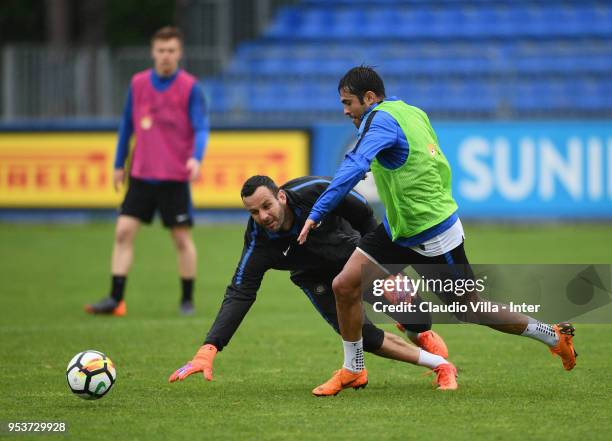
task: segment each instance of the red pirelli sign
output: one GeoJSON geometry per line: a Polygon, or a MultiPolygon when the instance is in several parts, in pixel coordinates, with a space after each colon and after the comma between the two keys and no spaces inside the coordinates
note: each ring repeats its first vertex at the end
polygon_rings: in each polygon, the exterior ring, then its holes
{"type": "MultiPolygon", "coordinates": [[[[119,204],[123,195],[113,192],[112,179],[116,134],[112,133],[53,132],[49,133],[0,133],[0,207],[93,208],[112,208],[119,204]]],[[[307,133],[302,131],[220,131],[211,133],[200,179],[192,184],[193,204],[198,208],[229,208],[241,206],[239,192],[244,180],[254,174],[267,174],[278,182],[284,182],[294,177],[308,174],[308,157],[309,141],[307,133]]]]}

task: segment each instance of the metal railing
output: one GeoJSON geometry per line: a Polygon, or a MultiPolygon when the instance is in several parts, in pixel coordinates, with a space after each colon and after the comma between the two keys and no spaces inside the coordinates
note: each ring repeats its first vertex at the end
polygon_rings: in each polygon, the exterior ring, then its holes
{"type": "MultiPolygon", "coordinates": [[[[6,45],[0,47],[0,121],[9,122],[23,119],[54,118],[116,118],[121,112],[130,78],[136,72],[151,66],[149,46],[116,48],[102,47],[54,47],[50,45],[6,45]]],[[[187,38],[182,66],[190,72],[201,78],[220,73],[228,63],[235,46],[242,40],[252,38],[263,32],[276,8],[296,0],[189,0],[177,20],[184,29],[187,38]]]]}
{"type": "MultiPolygon", "coordinates": [[[[7,122],[28,118],[114,118],[120,114],[125,98],[131,76],[136,72],[151,66],[149,47],[135,47],[112,49],[107,47],[95,48],[77,48],[59,49],[37,46],[5,46],[1,51],[2,65],[0,71],[2,98],[2,120],[7,122]]],[[[196,47],[188,47],[184,49],[186,55],[182,65],[189,71],[198,76],[206,76],[220,71],[227,62],[225,53],[214,48],[196,47]]]]}

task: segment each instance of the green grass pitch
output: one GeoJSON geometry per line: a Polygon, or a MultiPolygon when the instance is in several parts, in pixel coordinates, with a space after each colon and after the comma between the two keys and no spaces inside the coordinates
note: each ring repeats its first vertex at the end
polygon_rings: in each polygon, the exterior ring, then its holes
{"type": "MultiPolygon", "coordinates": [[[[363,391],[347,390],[335,398],[315,399],[309,392],[341,364],[341,342],[284,273],[272,272],[267,275],[257,301],[229,346],[216,359],[213,383],[205,383],[198,374],[179,384],[167,384],[167,376],[194,355],[211,323],[239,257],[243,235],[241,226],[198,226],[194,231],[200,258],[196,296],[197,315],[186,319],[178,314],[179,285],[170,237],[157,226],[143,229],[136,243],[136,261],[127,286],[128,316],[124,318],[88,317],[83,311],[83,304],[106,295],[109,283],[108,271],[113,225],[104,223],[84,226],[0,226],[0,421],[67,421],[70,439],[162,440],[187,439],[220,440],[476,440],[555,440],[564,439],[609,440],[612,429],[612,355],[612,325],[578,325],[576,347],[580,355],[576,369],[568,374],[543,345],[531,340],[509,336],[472,325],[436,326],[448,343],[452,360],[458,365],[460,390],[449,393],[434,391],[424,369],[367,355],[371,384],[363,391]],[[63,371],[73,354],[89,348],[106,352],[116,364],[118,381],[107,397],[94,402],[83,401],[69,392],[63,371]]],[[[612,226],[598,225],[468,226],[466,248],[473,263],[612,263],[612,226]]]]}

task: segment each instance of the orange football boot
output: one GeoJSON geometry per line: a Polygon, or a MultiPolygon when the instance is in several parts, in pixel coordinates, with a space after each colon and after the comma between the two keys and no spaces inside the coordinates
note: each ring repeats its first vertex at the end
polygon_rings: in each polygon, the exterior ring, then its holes
{"type": "Polygon", "coordinates": [[[126,304],[124,300],[121,300],[118,305],[112,313],[113,316],[120,316],[118,317],[125,316],[127,313],[127,308],[126,304]]]}
{"type": "Polygon", "coordinates": [[[114,299],[110,297],[103,299],[97,303],[89,305],[85,305],[85,312],[92,314],[111,315],[121,317],[127,315],[127,308],[126,304],[124,300],[118,302],[114,299]]]}
{"type": "Polygon", "coordinates": [[[452,363],[444,363],[432,370],[436,374],[436,378],[433,384],[438,386],[437,389],[440,390],[456,390],[458,386],[456,379],[457,375],[457,371],[455,367],[452,363]]]}
{"type": "Polygon", "coordinates": [[[336,370],[331,379],[312,390],[312,394],[317,397],[330,396],[335,396],[344,389],[351,387],[355,390],[365,388],[368,383],[367,370],[365,369],[359,372],[354,373],[342,367],[340,370],[336,370]]]}
{"type": "MultiPolygon", "coordinates": [[[[444,341],[441,336],[440,336],[432,330],[430,330],[425,332],[419,333],[417,337],[417,343],[419,347],[428,352],[433,354],[438,355],[444,358],[448,358],[448,349],[444,341]]],[[[396,323],[396,328],[405,333],[406,331],[405,327],[401,323],[396,323]]]]}
{"type": "Polygon", "coordinates": [[[573,340],[575,329],[570,323],[565,322],[552,326],[559,339],[558,345],[549,348],[549,349],[553,355],[558,355],[561,359],[565,370],[572,370],[576,364],[576,358],[578,355],[574,349],[573,340]]]}

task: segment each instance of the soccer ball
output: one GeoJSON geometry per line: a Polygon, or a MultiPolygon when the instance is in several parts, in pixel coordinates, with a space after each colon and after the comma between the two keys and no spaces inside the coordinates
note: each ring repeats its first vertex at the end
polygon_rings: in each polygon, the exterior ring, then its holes
{"type": "Polygon", "coordinates": [[[92,350],[89,350],[79,353],[72,358],[67,367],[66,374],[68,385],[71,391],[78,396],[84,399],[94,400],[102,397],[107,394],[115,382],[116,378],[116,372],[113,362],[104,354],[98,351],[92,350]]]}

